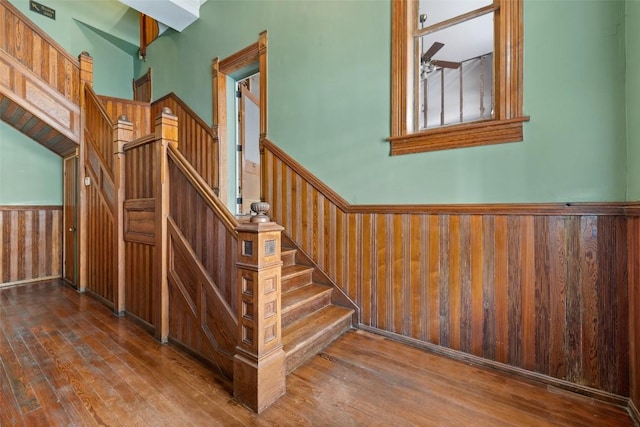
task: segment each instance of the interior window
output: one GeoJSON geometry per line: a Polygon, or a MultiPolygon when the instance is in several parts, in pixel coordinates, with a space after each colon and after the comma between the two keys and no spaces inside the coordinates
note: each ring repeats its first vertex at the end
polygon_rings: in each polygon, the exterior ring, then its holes
{"type": "Polygon", "coordinates": [[[391,155],[522,140],[522,122],[529,119],[522,114],[522,0],[400,0],[392,2],[392,118],[391,155]]]}

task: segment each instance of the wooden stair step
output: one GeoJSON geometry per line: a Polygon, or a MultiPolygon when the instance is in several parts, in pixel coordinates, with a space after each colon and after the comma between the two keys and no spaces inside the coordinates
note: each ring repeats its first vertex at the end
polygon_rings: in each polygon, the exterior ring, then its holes
{"type": "Polygon", "coordinates": [[[282,299],[281,303],[282,309],[282,327],[286,327],[297,319],[310,314],[331,303],[331,298],[332,288],[328,286],[312,283],[307,285],[282,294],[282,299]]]}
{"type": "Polygon", "coordinates": [[[288,374],[322,349],[351,327],[351,318],[353,310],[333,305],[329,305],[283,328],[282,335],[283,346],[286,356],[285,367],[288,374]]]}
{"type": "Polygon", "coordinates": [[[284,267],[283,266],[281,271],[282,291],[284,293],[311,283],[312,279],[313,267],[297,264],[284,267]]]}
{"type": "Polygon", "coordinates": [[[294,248],[282,247],[281,250],[281,258],[283,262],[283,268],[287,266],[290,266],[295,264],[295,257],[297,250],[294,248]]]}

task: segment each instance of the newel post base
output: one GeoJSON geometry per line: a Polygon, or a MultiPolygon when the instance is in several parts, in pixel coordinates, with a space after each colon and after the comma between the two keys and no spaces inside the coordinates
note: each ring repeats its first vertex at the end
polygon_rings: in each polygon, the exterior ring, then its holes
{"type": "Polygon", "coordinates": [[[258,414],[268,407],[286,392],[285,355],[282,347],[281,328],[281,232],[284,228],[273,222],[259,222],[257,223],[244,223],[238,226],[238,251],[236,264],[238,291],[238,343],[234,360],[233,396],[258,414]]]}

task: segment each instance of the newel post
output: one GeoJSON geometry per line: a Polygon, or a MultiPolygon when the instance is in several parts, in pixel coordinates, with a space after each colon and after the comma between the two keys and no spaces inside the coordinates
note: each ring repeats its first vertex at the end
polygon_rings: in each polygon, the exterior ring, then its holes
{"type": "Polygon", "coordinates": [[[234,395],[239,401],[258,413],[264,410],[286,392],[285,377],[285,355],[283,349],[281,335],[281,232],[283,228],[264,215],[261,222],[242,223],[238,227],[237,282],[239,287],[238,298],[238,342],[234,363],[234,395]]]}
{"type": "Polygon", "coordinates": [[[124,230],[124,212],[125,190],[125,162],[124,145],[132,140],[133,136],[133,125],[124,114],[122,115],[114,125],[113,130],[114,168],[115,203],[115,238],[116,262],[114,267],[116,271],[114,276],[116,279],[114,293],[115,298],[114,305],[114,311],[116,315],[120,316],[124,315],[125,309],[125,253],[124,230]]]}
{"type": "Polygon", "coordinates": [[[156,173],[154,178],[155,210],[155,216],[156,220],[155,231],[157,262],[156,280],[157,288],[154,303],[156,310],[156,315],[154,321],[156,339],[163,343],[167,342],[169,333],[168,302],[169,302],[167,277],[168,263],[167,220],[169,212],[169,191],[168,148],[170,144],[177,148],[178,142],[178,119],[168,107],[164,107],[155,120],[155,132],[156,140],[155,145],[156,173]]]}
{"type": "Polygon", "coordinates": [[[88,52],[84,51],[78,56],[80,67],[80,79],[81,83],[85,83],[91,85],[93,84],[93,59],[88,52]]]}

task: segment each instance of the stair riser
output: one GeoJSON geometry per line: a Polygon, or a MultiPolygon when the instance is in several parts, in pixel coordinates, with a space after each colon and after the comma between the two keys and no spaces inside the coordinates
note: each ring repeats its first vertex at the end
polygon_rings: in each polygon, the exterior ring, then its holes
{"type": "Polygon", "coordinates": [[[307,299],[305,302],[294,308],[282,313],[282,327],[286,327],[293,322],[314,312],[330,304],[331,302],[331,290],[323,293],[312,298],[307,299]]]}
{"type": "Polygon", "coordinates": [[[301,287],[309,284],[312,280],[312,270],[295,276],[289,277],[282,277],[282,293],[287,292],[301,287]]]}
{"type": "Polygon", "coordinates": [[[326,329],[322,335],[309,344],[304,346],[295,352],[287,354],[285,362],[286,373],[289,374],[299,366],[318,353],[341,335],[351,327],[351,318],[349,317],[335,324],[330,328],[326,329]]]}
{"type": "Polygon", "coordinates": [[[295,251],[290,251],[292,252],[283,252],[281,257],[283,262],[283,267],[290,266],[295,264],[295,251]]]}

